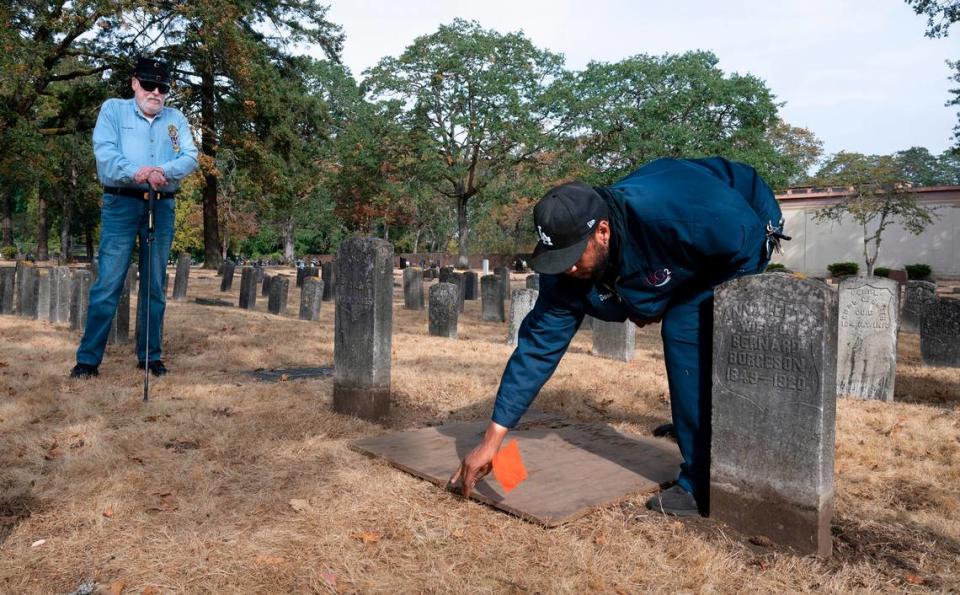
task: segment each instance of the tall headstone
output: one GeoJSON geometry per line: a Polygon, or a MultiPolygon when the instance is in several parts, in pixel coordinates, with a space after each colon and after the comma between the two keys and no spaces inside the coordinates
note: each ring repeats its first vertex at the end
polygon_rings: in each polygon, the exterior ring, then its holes
{"type": "Polygon", "coordinates": [[[323,301],[334,301],[336,293],[335,262],[327,262],[322,264],[321,272],[323,283],[323,301]]]}
{"type": "Polygon", "coordinates": [[[451,283],[437,283],[429,289],[429,320],[428,327],[430,335],[456,339],[458,335],[459,290],[457,286],[451,283]]]}
{"type": "Polygon", "coordinates": [[[13,286],[15,289],[13,297],[13,314],[21,315],[21,297],[23,281],[24,270],[27,265],[23,260],[17,260],[15,264],[15,278],[13,286]]]}
{"type": "Polygon", "coordinates": [[[539,276],[536,272],[527,276],[525,280],[526,286],[529,289],[534,289],[539,290],[539,276]]]}
{"type": "Polygon", "coordinates": [[[27,263],[22,268],[21,282],[19,285],[20,307],[19,314],[24,317],[36,319],[37,315],[37,301],[39,285],[39,278],[37,266],[27,263]]]}
{"type": "Polygon", "coordinates": [[[460,313],[464,312],[465,302],[465,290],[466,282],[464,274],[459,272],[452,272],[449,278],[448,282],[455,285],[458,290],[458,310],[460,313]]]}
{"type": "Polygon", "coordinates": [[[924,281],[907,281],[904,293],[904,301],[901,314],[900,327],[902,330],[910,332],[919,332],[920,330],[922,308],[925,303],[934,299],[936,290],[936,284],[924,281]]]}
{"type": "Polygon", "coordinates": [[[64,266],[58,266],[51,269],[51,299],[49,321],[56,323],[68,323],[70,319],[71,283],[71,268],[64,266]]]}
{"type": "Polygon", "coordinates": [[[296,287],[302,287],[303,280],[305,276],[307,271],[306,267],[296,268],[296,287]]]}
{"type": "Polygon", "coordinates": [[[758,534],[807,554],[831,555],[830,523],[833,507],[834,446],[836,410],[837,294],[822,281],[772,273],[738,278],[717,288],[713,312],[712,423],[710,515],[750,535],[758,534]]]}
{"type": "Polygon", "coordinates": [[[136,277],[136,270],[131,267],[125,277],[122,289],[115,314],[111,322],[111,327],[108,333],[107,344],[124,344],[128,342],[130,337],[131,301],[131,293],[136,277]]]}
{"type": "Polygon", "coordinates": [[[511,296],[510,277],[509,267],[503,266],[495,268],[494,272],[500,279],[500,287],[504,301],[508,300],[511,296]]]}
{"type": "Polygon", "coordinates": [[[233,279],[236,265],[231,261],[228,260],[224,262],[223,275],[220,288],[220,292],[230,291],[232,288],[233,279]]]}
{"type": "Polygon", "coordinates": [[[284,276],[277,276],[270,282],[270,291],[268,299],[268,311],[273,314],[280,315],[285,315],[287,311],[287,306],[289,286],[289,278],[284,276]]]}
{"type": "Polygon", "coordinates": [[[391,375],[392,307],[393,282],[392,277],[393,247],[389,242],[374,238],[351,238],[341,243],[338,249],[334,274],[337,281],[335,324],[333,408],[337,412],[356,415],[364,419],[377,420],[385,417],[389,414],[391,375]]]}
{"type": "Polygon", "coordinates": [[[960,368],[960,300],[941,298],[928,301],[924,304],[921,315],[920,345],[923,365],[960,368]]]}
{"type": "Polygon", "coordinates": [[[37,320],[50,321],[50,314],[52,294],[52,282],[53,278],[51,269],[38,269],[38,276],[37,303],[37,320]]]}
{"type": "Polygon", "coordinates": [[[502,298],[502,292],[499,285],[500,281],[499,276],[491,274],[481,276],[481,319],[484,321],[505,322],[505,316],[504,302],[502,298]]]}
{"type": "Polygon", "coordinates": [[[490,261],[487,259],[483,259],[482,262],[482,275],[485,276],[489,274],[490,274],[490,261]]]}
{"type": "Polygon", "coordinates": [[[89,302],[89,297],[90,287],[93,281],[93,275],[92,271],[83,269],[72,270],[71,279],[70,322],[72,330],[84,330],[89,302]]]}
{"type": "Polygon", "coordinates": [[[191,258],[189,254],[185,253],[181,253],[178,257],[174,282],[173,297],[174,301],[181,301],[186,300],[191,263],[191,258]]]}
{"type": "Polygon", "coordinates": [[[422,269],[417,267],[408,267],[403,269],[403,281],[404,303],[406,309],[413,310],[421,310],[424,308],[423,275],[422,269]]]}
{"type": "Polygon", "coordinates": [[[447,266],[439,268],[439,283],[446,283],[450,282],[450,278],[453,274],[455,268],[447,266]]]}
{"type": "Polygon", "coordinates": [[[464,285],[464,299],[469,300],[474,300],[478,299],[479,289],[478,274],[474,271],[466,271],[464,274],[465,287],[464,285]]]}
{"type": "Polygon", "coordinates": [[[274,277],[268,274],[263,277],[261,296],[264,297],[268,297],[269,293],[270,285],[274,277]]]}
{"type": "Polygon", "coordinates": [[[323,286],[323,280],[314,276],[309,276],[304,279],[304,283],[301,292],[301,297],[299,313],[299,318],[302,320],[315,321],[319,319],[320,310],[322,302],[323,286]]]}
{"type": "Polygon", "coordinates": [[[14,267],[0,267],[0,314],[9,315],[14,313],[16,289],[16,277],[17,269],[14,267]]]}
{"type": "Polygon", "coordinates": [[[896,366],[898,316],[899,312],[899,285],[896,281],[879,277],[845,277],[839,285],[837,397],[849,396],[854,398],[893,401],[896,366]]]}
{"type": "Polygon", "coordinates": [[[265,275],[265,271],[263,266],[257,265],[253,265],[255,272],[255,280],[258,285],[263,282],[265,275]]]}
{"type": "Polygon", "coordinates": [[[622,322],[611,322],[594,319],[592,326],[592,354],[599,357],[624,361],[630,361],[634,358],[635,349],[636,325],[629,320],[622,322]]]}
{"type": "Polygon", "coordinates": [[[256,278],[256,271],[253,267],[245,266],[241,268],[241,282],[239,300],[239,307],[243,309],[255,309],[258,289],[256,278]]]}
{"type": "Polygon", "coordinates": [[[514,289],[511,294],[510,314],[507,337],[507,344],[511,346],[517,345],[519,331],[523,321],[535,305],[538,297],[538,291],[530,289],[514,289]]]}

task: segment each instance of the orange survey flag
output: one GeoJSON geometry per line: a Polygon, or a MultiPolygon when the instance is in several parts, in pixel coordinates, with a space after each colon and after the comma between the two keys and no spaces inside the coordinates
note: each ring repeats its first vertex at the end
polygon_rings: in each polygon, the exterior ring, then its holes
{"type": "Polygon", "coordinates": [[[492,462],[494,476],[503,488],[505,493],[509,493],[528,477],[525,467],[521,458],[517,442],[514,438],[495,455],[492,462]]]}

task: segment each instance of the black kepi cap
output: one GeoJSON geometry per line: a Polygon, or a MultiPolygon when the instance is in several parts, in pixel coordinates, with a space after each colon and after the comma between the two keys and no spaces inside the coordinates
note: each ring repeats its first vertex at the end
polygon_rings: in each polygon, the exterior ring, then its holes
{"type": "Polygon", "coordinates": [[[166,84],[170,85],[170,64],[154,58],[143,56],[138,57],[134,72],[134,76],[139,80],[166,84]]]}
{"type": "Polygon", "coordinates": [[[600,221],[609,218],[608,208],[605,200],[594,188],[580,181],[576,181],[551,188],[534,208],[534,222],[539,239],[531,263],[532,268],[539,273],[548,274],[558,274],[567,270],[578,261],[597,225],[600,221]]]}

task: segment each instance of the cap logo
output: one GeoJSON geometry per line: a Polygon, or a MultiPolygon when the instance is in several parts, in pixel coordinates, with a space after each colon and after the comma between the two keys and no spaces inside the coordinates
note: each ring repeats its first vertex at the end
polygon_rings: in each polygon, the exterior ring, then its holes
{"type": "Polygon", "coordinates": [[[588,229],[592,229],[596,221],[595,219],[591,219],[591,220],[587,222],[587,225],[588,229]]]}
{"type": "Polygon", "coordinates": [[[546,246],[553,246],[553,242],[551,238],[543,231],[541,226],[537,225],[538,232],[540,239],[541,243],[546,246]]]}

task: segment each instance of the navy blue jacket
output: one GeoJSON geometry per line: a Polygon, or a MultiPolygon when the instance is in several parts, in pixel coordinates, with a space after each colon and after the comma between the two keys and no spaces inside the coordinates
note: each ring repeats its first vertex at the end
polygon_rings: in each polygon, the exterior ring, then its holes
{"type": "Polygon", "coordinates": [[[614,243],[609,263],[618,272],[612,292],[590,281],[578,280],[565,275],[541,275],[539,295],[534,308],[520,326],[517,347],[505,367],[495,405],[492,421],[512,429],[556,368],[586,314],[605,321],[647,320],[659,317],[668,309],[672,298],[689,291],[697,291],[720,284],[746,268],[755,273],[764,256],[767,224],[780,225],[781,211],[772,191],[751,166],[716,157],[693,160],[661,159],[648,164],[607,188],[596,188],[608,200],[614,243]]]}

